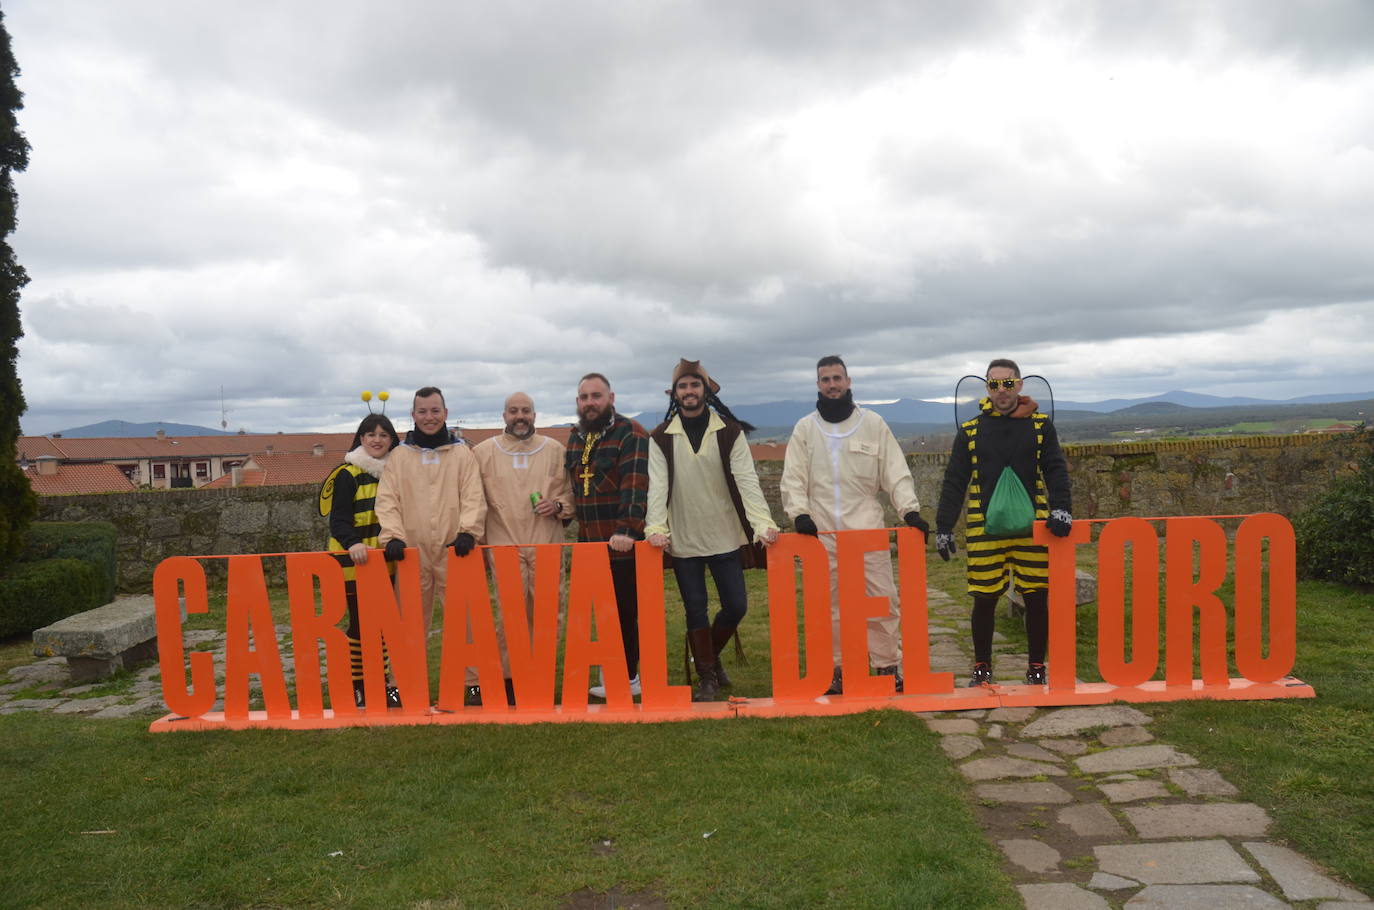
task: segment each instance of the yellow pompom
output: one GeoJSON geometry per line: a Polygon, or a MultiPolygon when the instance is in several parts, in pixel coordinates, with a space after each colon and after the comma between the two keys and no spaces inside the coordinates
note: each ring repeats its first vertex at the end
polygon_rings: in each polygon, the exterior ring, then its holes
{"type": "Polygon", "coordinates": [[[372,398],[372,392],[368,390],[364,390],[361,394],[361,400],[365,402],[369,402],[372,398]]]}
{"type": "Polygon", "coordinates": [[[389,392],[385,391],[381,391],[378,395],[379,399],[384,402],[389,400],[389,392]]]}

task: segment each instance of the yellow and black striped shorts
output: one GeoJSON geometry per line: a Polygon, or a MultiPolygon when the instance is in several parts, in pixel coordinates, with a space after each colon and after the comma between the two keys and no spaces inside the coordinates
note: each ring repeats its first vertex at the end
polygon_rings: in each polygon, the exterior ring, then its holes
{"type": "Polygon", "coordinates": [[[966,539],[968,592],[974,595],[997,596],[1007,590],[1009,575],[1014,584],[1015,590],[1022,593],[1048,589],[1048,562],[1046,546],[1034,544],[1029,537],[994,539],[985,539],[980,536],[973,536],[966,539]]]}

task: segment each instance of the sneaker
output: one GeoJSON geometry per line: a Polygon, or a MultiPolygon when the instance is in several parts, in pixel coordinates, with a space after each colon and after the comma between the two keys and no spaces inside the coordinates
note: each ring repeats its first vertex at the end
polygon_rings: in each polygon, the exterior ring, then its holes
{"type": "Polygon", "coordinates": [[[605,700],[606,695],[606,690],[604,682],[604,673],[598,667],[598,675],[599,683],[590,687],[588,691],[589,696],[605,700]]]}
{"type": "Polygon", "coordinates": [[[464,706],[482,706],[482,698],[480,685],[469,685],[465,687],[464,702],[464,706]]]}
{"type": "Polygon", "coordinates": [[[392,708],[399,709],[403,707],[398,687],[392,685],[386,686],[386,704],[389,709],[392,708]]]}
{"type": "Polygon", "coordinates": [[[360,679],[353,681],[353,691],[355,707],[359,709],[365,708],[365,691],[363,682],[360,679]]]}
{"type": "Polygon", "coordinates": [[[895,691],[899,694],[903,692],[904,686],[904,680],[897,665],[892,666],[876,668],[873,673],[878,676],[890,676],[895,677],[895,691]]]}
{"type": "Polygon", "coordinates": [[[640,677],[637,673],[630,681],[630,691],[632,696],[641,696],[641,682],[640,677]]]}
{"type": "Polygon", "coordinates": [[[974,664],[969,681],[969,687],[988,686],[992,685],[993,679],[990,664],[980,662],[974,664]]]}
{"type": "Polygon", "coordinates": [[[843,693],[842,676],[842,668],[836,667],[833,672],[830,686],[823,694],[828,696],[831,695],[839,695],[843,693]]]}
{"type": "Polygon", "coordinates": [[[1046,665],[1042,663],[1030,663],[1026,672],[1025,679],[1027,685],[1046,685],[1047,681],[1046,665]]]}

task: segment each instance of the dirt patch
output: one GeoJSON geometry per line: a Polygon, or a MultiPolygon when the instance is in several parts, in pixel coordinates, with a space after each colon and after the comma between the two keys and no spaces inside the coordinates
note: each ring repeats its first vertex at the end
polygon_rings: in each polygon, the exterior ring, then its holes
{"type": "Polygon", "coordinates": [[[594,892],[590,889],[583,889],[568,896],[565,902],[560,905],[560,910],[668,910],[668,905],[664,899],[650,892],[623,890],[617,886],[604,893],[594,892]]]}

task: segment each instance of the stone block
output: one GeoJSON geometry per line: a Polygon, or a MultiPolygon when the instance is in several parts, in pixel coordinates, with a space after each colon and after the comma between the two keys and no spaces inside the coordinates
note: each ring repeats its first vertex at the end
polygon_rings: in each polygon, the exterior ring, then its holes
{"type": "Polygon", "coordinates": [[[1051,751],[1066,755],[1083,755],[1087,750],[1087,745],[1080,740],[1068,739],[1045,739],[1038,742],[1040,746],[1051,751]]]}
{"type": "Polygon", "coordinates": [[[1005,778],[1015,778],[1036,777],[1044,775],[1053,776],[1066,776],[1065,770],[1054,765],[1008,757],[990,757],[970,761],[960,766],[961,772],[970,780],[981,781],[1005,778]]]}
{"type": "Polygon", "coordinates": [[[967,757],[984,748],[982,742],[977,736],[958,734],[941,737],[941,748],[949,758],[956,761],[967,757]]]}
{"type": "Polygon", "coordinates": [[[1125,910],[1287,910],[1288,905],[1272,895],[1257,888],[1245,885],[1165,885],[1150,885],[1130,899],[1124,906],[1125,910]]]}
{"type": "Polygon", "coordinates": [[[1095,803],[1086,803],[1067,807],[1060,810],[1057,817],[1060,823],[1068,827],[1079,837],[1090,837],[1119,838],[1125,836],[1125,830],[1105,806],[1095,803]]]}
{"type": "Polygon", "coordinates": [[[1073,801],[1072,795],[1054,782],[1029,781],[1016,783],[1000,784],[994,783],[978,784],[975,788],[975,795],[981,799],[1000,802],[1039,805],[1065,804],[1073,801]]]}
{"type": "Polygon", "coordinates": [[[1007,754],[1020,758],[1038,761],[1053,762],[1063,761],[1061,757],[1036,745],[1028,743],[1012,743],[1006,747],[1007,754]]]}
{"type": "Polygon", "coordinates": [[[1122,803],[1145,799],[1167,798],[1170,794],[1163,784],[1157,781],[1149,780],[1130,781],[1100,784],[1099,788],[1111,803],[1122,803]]]}
{"type": "Polygon", "coordinates": [[[1207,796],[1230,797],[1238,794],[1238,789],[1223,778],[1218,771],[1210,769],[1188,768],[1175,768],[1168,771],[1170,781],[1182,789],[1190,796],[1207,796]]]}
{"type": "Polygon", "coordinates": [[[1098,890],[1114,891],[1134,888],[1138,887],[1140,883],[1121,877],[1100,872],[1095,872],[1088,883],[1088,887],[1098,890]]]}
{"type": "Polygon", "coordinates": [[[941,734],[978,734],[978,725],[974,720],[960,719],[934,719],[926,721],[927,725],[933,732],[941,734]]]}
{"type": "Polygon", "coordinates": [[[1250,837],[1263,836],[1271,823],[1267,812],[1261,807],[1251,803],[1207,803],[1130,807],[1123,810],[1128,820],[1136,829],[1140,837],[1148,839],[1179,837],[1250,837]]]}
{"type": "Polygon", "coordinates": [[[1080,770],[1086,773],[1107,773],[1155,768],[1191,766],[1197,764],[1196,759],[1167,745],[1148,745],[1112,749],[1107,751],[1083,756],[1074,760],[1080,770]]]}
{"type": "Polygon", "coordinates": [[[1102,733],[1099,738],[1100,742],[1105,746],[1112,747],[1143,744],[1151,741],[1155,738],[1143,727],[1136,725],[1128,725],[1110,729],[1102,733]]]}
{"type": "Polygon", "coordinates": [[[1017,886],[1027,910],[1110,910],[1110,906],[1103,898],[1077,885],[1065,883],[1050,883],[1048,884],[1029,884],[1017,886]]]}
{"type": "Polygon", "coordinates": [[[1133,707],[1122,705],[1104,705],[1091,707],[1065,708],[1039,718],[1022,729],[1022,736],[1026,738],[1071,736],[1092,728],[1146,724],[1151,718],[1133,707]]]}
{"type": "Polygon", "coordinates": [[[1256,883],[1261,878],[1226,841],[1222,840],[1191,841],[1097,846],[1093,848],[1100,871],[1150,884],[1256,883]]]}
{"type": "Polygon", "coordinates": [[[1328,898],[1349,902],[1366,901],[1367,897],[1362,893],[1339,883],[1325,875],[1311,862],[1291,849],[1277,845],[1260,842],[1246,842],[1242,845],[1264,868],[1275,881],[1289,900],[1300,901],[1328,898]]]}
{"type": "Polygon", "coordinates": [[[1032,707],[1000,707],[991,710],[988,715],[988,720],[993,721],[1011,723],[1021,723],[1027,721],[1036,713],[1036,709],[1032,707]]]}
{"type": "Polygon", "coordinates": [[[1029,839],[1011,839],[999,841],[999,845],[1010,861],[1028,871],[1034,873],[1057,872],[1061,856],[1058,850],[1037,840],[1029,839]]]}

